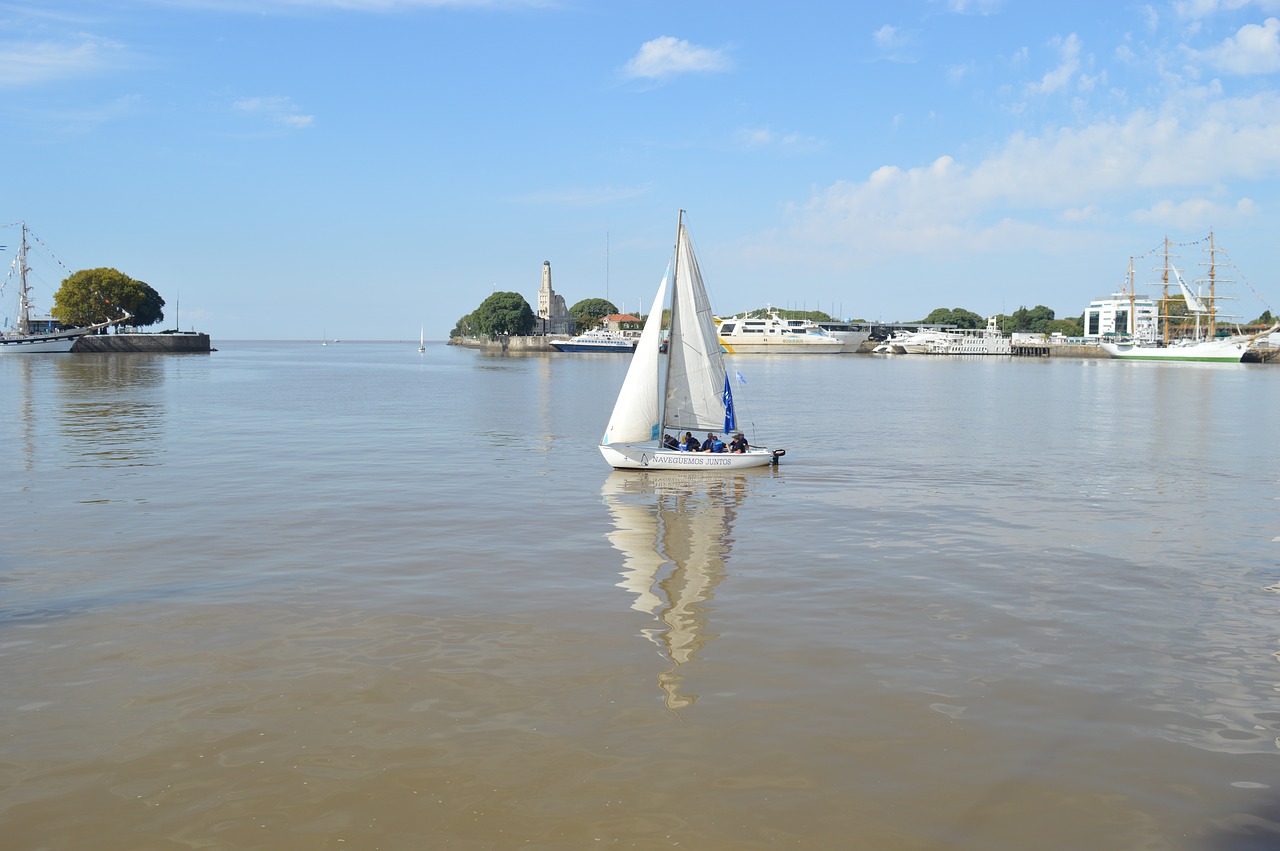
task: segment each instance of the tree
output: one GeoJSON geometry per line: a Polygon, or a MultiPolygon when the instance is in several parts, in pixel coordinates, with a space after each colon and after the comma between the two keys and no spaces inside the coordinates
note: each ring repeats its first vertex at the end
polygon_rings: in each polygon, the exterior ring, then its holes
{"type": "Polygon", "coordinates": [[[933,311],[920,322],[924,324],[953,325],[958,328],[977,329],[986,328],[986,321],[977,314],[961,308],[938,308],[933,311]]]}
{"type": "Polygon", "coordinates": [[[618,308],[610,301],[600,298],[587,298],[575,303],[568,311],[569,315],[574,321],[578,328],[587,328],[594,327],[602,317],[618,313],[618,308]]]}
{"type": "Polygon", "coordinates": [[[450,332],[450,338],[472,336],[473,321],[472,314],[469,313],[461,317],[450,332]]]}
{"type": "Polygon", "coordinates": [[[502,335],[526,335],[532,332],[535,322],[534,314],[524,297],[514,292],[495,292],[487,298],[481,304],[470,316],[471,327],[475,333],[491,337],[502,335]]]}
{"type": "Polygon", "coordinates": [[[1251,324],[1255,325],[1272,326],[1277,320],[1272,315],[1271,311],[1267,309],[1251,324]]]}
{"type": "Polygon", "coordinates": [[[126,310],[131,316],[127,324],[141,327],[155,324],[163,320],[164,299],[148,284],[135,280],[113,268],[96,268],[75,272],[63,281],[55,295],[51,315],[66,326],[82,326],[104,322],[120,318],[126,310]]]}

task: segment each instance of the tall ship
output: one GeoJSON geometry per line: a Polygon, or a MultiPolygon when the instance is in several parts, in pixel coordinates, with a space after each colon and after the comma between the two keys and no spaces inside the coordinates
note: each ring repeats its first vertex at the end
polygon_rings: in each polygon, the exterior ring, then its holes
{"type": "Polygon", "coordinates": [[[1140,322],[1136,302],[1132,259],[1129,266],[1128,294],[1131,304],[1127,316],[1127,327],[1117,338],[1100,341],[1100,347],[1112,358],[1131,360],[1213,362],[1240,362],[1248,350],[1260,337],[1272,333],[1280,324],[1258,334],[1230,333],[1231,320],[1241,318],[1226,313],[1219,302],[1232,298],[1219,293],[1218,286],[1229,281],[1218,274],[1218,269],[1226,264],[1220,263],[1216,256],[1224,250],[1216,247],[1214,233],[1210,231],[1208,245],[1207,278],[1194,280],[1195,288],[1189,285],[1173,261],[1170,241],[1166,238],[1163,243],[1163,265],[1156,270],[1163,274],[1159,285],[1162,289],[1156,321],[1140,322]]]}
{"type": "Polygon", "coordinates": [[[826,332],[815,323],[804,319],[783,319],[771,308],[764,317],[736,316],[719,320],[717,330],[720,342],[726,354],[793,353],[838,353],[845,350],[846,341],[826,332]]]}
{"type": "Polygon", "coordinates": [[[9,288],[16,276],[18,299],[16,323],[13,327],[0,330],[0,353],[69,353],[79,338],[127,319],[128,313],[119,319],[77,328],[63,329],[51,327],[51,323],[38,331],[31,317],[31,300],[27,274],[31,271],[28,262],[28,229],[25,222],[13,223],[20,227],[21,232],[19,252],[12,263],[5,280],[0,286],[0,295],[9,288]]]}

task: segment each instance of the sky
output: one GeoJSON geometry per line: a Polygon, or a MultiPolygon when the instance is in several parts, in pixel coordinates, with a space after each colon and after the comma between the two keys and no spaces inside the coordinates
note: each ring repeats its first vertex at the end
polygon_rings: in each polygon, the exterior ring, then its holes
{"type": "MultiPolygon", "coordinates": [[[[1132,257],[1140,295],[1148,290],[1165,239],[1187,278],[1203,276],[1211,229],[1245,321],[1280,307],[1280,0],[1043,3],[1038,0],[897,0],[893,2],[705,0],[0,0],[0,223],[23,221],[61,265],[33,278],[37,306],[47,309],[63,276],[80,268],[113,267],[154,287],[167,302],[164,326],[205,331],[218,339],[318,339],[439,340],[494,291],[519,291],[535,309],[544,260],[567,303],[603,296],[625,311],[647,310],[674,243],[678,211],[684,210],[715,311],[723,316],[768,305],[878,321],[916,321],[937,307],[960,307],[985,316],[1043,304],[1065,318],[1124,285],[1132,257]]],[[[13,255],[17,232],[5,227],[0,240],[13,255]]]]}

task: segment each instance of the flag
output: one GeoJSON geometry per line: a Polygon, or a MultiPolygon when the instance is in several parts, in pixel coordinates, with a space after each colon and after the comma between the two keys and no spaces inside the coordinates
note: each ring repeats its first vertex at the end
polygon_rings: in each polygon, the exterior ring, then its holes
{"type": "Polygon", "coordinates": [[[727,373],[726,373],[723,391],[723,398],[725,409],[725,414],[723,432],[726,433],[736,430],[736,418],[734,410],[730,384],[727,373]]]}

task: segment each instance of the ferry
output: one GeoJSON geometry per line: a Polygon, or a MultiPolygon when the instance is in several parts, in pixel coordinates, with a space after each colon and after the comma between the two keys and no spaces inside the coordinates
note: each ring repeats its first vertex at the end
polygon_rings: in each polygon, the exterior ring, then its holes
{"type": "Polygon", "coordinates": [[[846,341],[828,333],[811,321],[800,319],[783,319],[772,309],[765,317],[736,316],[725,319],[717,319],[719,341],[726,354],[785,353],[838,353],[845,350],[846,341]]]}
{"type": "Polygon", "coordinates": [[[579,353],[583,352],[634,353],[638,338],[637,336],[630,336],[626,333],[606,329],[596,328],[587,331],[575,337],[565,340],[550,341],[550,345],[558,351],[579,353]]]}

